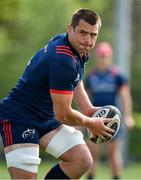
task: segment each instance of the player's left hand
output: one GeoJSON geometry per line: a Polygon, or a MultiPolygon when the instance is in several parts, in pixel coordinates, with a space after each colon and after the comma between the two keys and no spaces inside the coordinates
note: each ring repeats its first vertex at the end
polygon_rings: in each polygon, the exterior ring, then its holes
{"type": "Polygon", "coordinates": [[[87,110],[85,114],[86,116],[91,117],[95,112],[101,108],[100,106],[96,107],[97,106],[93,106],[93,107],[87,110]]]}

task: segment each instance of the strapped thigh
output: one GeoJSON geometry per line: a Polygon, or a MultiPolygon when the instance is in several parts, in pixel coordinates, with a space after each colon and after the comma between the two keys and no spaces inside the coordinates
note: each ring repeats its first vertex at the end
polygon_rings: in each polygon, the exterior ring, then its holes
{"type": "Polygon", "coordinates": [[[83,135],[80,131],[75,129],[75,128],[65,125],[55,134],[55,135],[51,140],[46,148],[46,152],[52,155],[57,158],[58,158],[64,153],[73,147],[79,144],[85,144],[85,141],[83,139],[83,135]]]}
{"type": "Polygon", "coordinates": [[[18,148],[7,153],[6,153],[5,157],[6,157],[7,166],[10,167],[14,167],[25,170],[26,171],[32,172],[33,173],[37,173],[38,171],[38,166],[40,163],[41,159],[39,157],[39,147],[25,147],[21,148],[18,148]]]}

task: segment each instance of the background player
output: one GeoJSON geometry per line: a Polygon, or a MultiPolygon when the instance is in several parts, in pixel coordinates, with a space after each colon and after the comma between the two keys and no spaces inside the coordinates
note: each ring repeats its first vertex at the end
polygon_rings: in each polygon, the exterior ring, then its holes
{"type": "Polygon", "coordinates": [[[114,131],[103,124],[110,121],[110,119],[106,119],[90,118],[97,108],[93,107],[84,89],[82,80],[85,62],[88,60],[88,52],[95,44],[101,25],[100,17],[93,11],[88,9],[80,9],[73,14],[71,22],[67,29],[67,35],[66,33],[58,35],[50,40],[48,44],[37,52],[30,60],[23,74],[20,78],[17,84],[5,98],[0,103],[0,130],[4,144],[4,150],[8,168],[12,179],[37,179],[38,165],[40,164],[39,151],[39,144],[49,153],[61,161],[49,171],[45,177],[45,179],[78,179],[92,166],[92,158],[88,148],[84,141],[81,132],[70,126],[88,127],[92,133],[101,136],[105,135],[111,137],[110,133],[114,131]],[[75,110],[71,107],[73,96],[82,112],[80,112],[75,110]]]}
{"type": "MultiPolygon", "coordinates": [[[[127,128],[132,128],[134,124],[134,121],[132,117],[132,103],[130,91],[129,86],[127,80],[119,70],[118,68],[112,65],[112,62],[113,50],[109,42],[102,42],[98,44],[94,50],[95,52],[95,56],[94,61],[95,59],[96,68],[92,70],[89,74],[86,79],[86,85],[88,93],[92,103],[94,106],[98,106],[111,105],[118,106],[123,113],[123,117],[124,121],[122,124],[125,124],[126,127],[127,128]],[[117,103],[117,96],[121,97],[122,105],[123,109],[122,110],[120,105],[120,108],[117,103]]],[[[109,160],[113,179],[119,179],[121,174],[121,171],[123,167],[123,157],[121,157],[122,154],[121,149],[121,145],[125,128],[125,127],[122,127],[119,132],[119,133],[115,139],[107,144],[109,160]]],[[[100,152],[100,145],[95,144],[91,142],[88,142],[92,155],[94,159],[94,166],[88,174],[88,179],[90,179],[94,178],[94,174],[92,173],[96,172],[96,169],[100,152]]]]}

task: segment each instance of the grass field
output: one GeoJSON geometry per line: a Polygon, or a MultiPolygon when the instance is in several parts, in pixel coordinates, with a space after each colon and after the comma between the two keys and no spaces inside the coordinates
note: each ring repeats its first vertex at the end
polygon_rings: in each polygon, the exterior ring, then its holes
{"type": "MultiPolygon", "coordinates": [[[[127,167],[125,169],[123,173],[122,179],[139,179],[141,180],[141,162],[139,163],[132,163],[127,167]]],[[[110,171],[107,165],[108,164],[104,164],[100,166],[97,173],[97,177],[95,178],[100,179],[110,179],[111,175],[110,177],[110,171]]],[[[42,162],[40,166],[39,165],[39,170],[38,179],[43,179],[43,177],[45,173],[47,170],[48,169],[55,163],[53,162],[42,162]]],[[[5,162],[1,161],[0,164],[0,179],[10,179],[10,177],[7,170],[5,162]]],[[[85,176],[83,176],[82,179],[85,179],[85,176]]]]}

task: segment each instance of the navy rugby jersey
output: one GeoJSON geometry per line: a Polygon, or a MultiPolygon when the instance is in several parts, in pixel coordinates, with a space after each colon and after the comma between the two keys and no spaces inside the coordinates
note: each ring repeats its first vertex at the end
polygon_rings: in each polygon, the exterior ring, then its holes
{"type": "Polygon", "coordinates": [[[116,105],[117,96],[119,89],[128,83],[126,78],[122,75],[116,67],[110,67],[109,69],[104,72],[101,72],[97,70],[92,71],[87,77],[86,80],[86,88],[90,91],[92,104],[96,106],[112,105],[116,105]]]}
{"type": "Polygon", "coordinates": [[[15,88],[12,89],[8,96],[3,99],[0,103],[0,119],[3,119],[7,118],[12,121],[12,120],[16,121],[25,120],[45,120],[54,118],[53,106],[50,94],[50,92],[58,93],[63,94],[72,94],[75,88],[83,76],[84,68],[85,64],[89,57],[87,56],[81,58],[74,50],[70,44],[66,33],[55,36],[49,41],[47,45],[38,51],[31,59],[28,63],[23,74],[20,78],[15,88]]]}

